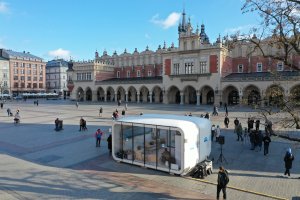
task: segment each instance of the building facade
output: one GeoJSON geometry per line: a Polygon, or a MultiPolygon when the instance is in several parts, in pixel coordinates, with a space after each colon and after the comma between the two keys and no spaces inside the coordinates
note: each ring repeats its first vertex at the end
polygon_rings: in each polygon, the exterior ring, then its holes
{"type": "MultiPolygon", "coordinates": [[[[110,57],[105,50],[100,57],[97,50],[95,54],[95,62],[109,63],[113,72],[112,78],[96,79],[87,86],[77,77],[73,77],[76,83],[70,98],[78,100],[78,96],[82,97],[81,100],[100,101],[114,101],[121,100],[125,102],[140,102],[174,104],[218,104],[221,102],[231,105],[242,103],[255,104],[263,102],[270,103],[277,101],[270,94],[274,91],[279,92],[281,96],[288,96],[291,94],[300,92],[300,75],[298,71],[294,71],[286,66],[281,62],[268,58],[263,57],[257,50],[253,52],[253,47],[250,43],[242,42],[236,44],[233,48],[229,48],[229,39],[223,39],[219,36],[214,43],[211,43],[205,31],[205,26],[202,24],[200,28],[193,29],[190,19],[186,20],[184,11],[182,15],[182,20],[178,27],[178,48],[171,44],[168,48],[165,43],[155,51],[151,51],[148,47],[140,53],[136,48],[133,53],[128,53],[126,49],[119,55],[115,52],[110,57]],[[94,95],[86,95],[87,88],[89,93],[94,95]]],[[[291,61],[300,68],[300,56],[296,54],[291,56],[291,61]]],[[[82,67],[80,73],[88,72],[88,68],[82,67]]],[[[279,50],[273,49],[268,50],[275,53],[279,50]]],[[[76,74],[78,70],[74,68],[72,72],[76,74]]],[[[102,69],[101,73],[107,73],[106,69],[102,69]]]]}
{"type": "Polygon", "coordinates": [[[10,84],[9,67],[9,63],[8,59],[1,57],[0,58],[0,95],[3,94],[10,94],[10,84]]]}
{"type": "Polygon", "coordinates": [[[66,96],[68,95],[67,80],[67,76],[68,62],[62,59],[58,59],[56,60],[48,61],[46,65],[46,84],[47,92],[54,93],[56,93],[60,95],[66,96]]]}
{"type": "Polygon", "coordinates": [[[45,82],[46,77],[45,62],[43,62],[42,58],[33,55],[28,52],[17,52],[10,50],[0,49],[0,56],[8,59],[9,65],[9,70],[8,77],[9,75],[10,84],[9,93],[16,96],[22,93],[29,92],[33,93],[44,92],[46,91],[46,87],[45,82]]]}

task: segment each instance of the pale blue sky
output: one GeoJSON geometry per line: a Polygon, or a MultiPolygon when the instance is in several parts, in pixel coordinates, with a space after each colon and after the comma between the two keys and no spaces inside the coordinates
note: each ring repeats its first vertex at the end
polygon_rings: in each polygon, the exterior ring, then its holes
{"type": "Polygon", "coordinates": [[[144,51],[147,45],[150,49],[156,50],[159,44],[163,44],[164,40],[169,47],[173,41],[176,47],[178,43],[178,34],[177,30],[178,22],[178,14],[182,12],[184,4],[187,16],[190,16],[194,29],[199,24],[204,23],[211,42],[215,41],[219,33],[223,36],[238,29],[246,31],[253,25],[258,24],[258,18],[253,14],[242,14],[241,9],[244,0],[111,0],[109,1],[99,0],[0,0],[0,48],[11,49],[17,51],[28,51],[35,55],[42,57],[46,61],[52,59],[57,55],[68,58],[71,56],[75,60],[83,60],[93,59],[96,48],[101,55],[105,48],[111,55],[115,49],[118,54],[122,53],[126,47],[127,52],[133,52],[135,47],[140,51],[144,51]]]}

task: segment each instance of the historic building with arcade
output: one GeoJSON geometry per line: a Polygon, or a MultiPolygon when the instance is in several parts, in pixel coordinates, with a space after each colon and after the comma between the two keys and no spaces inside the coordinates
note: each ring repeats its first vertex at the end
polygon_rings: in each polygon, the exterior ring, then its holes
{"type": "MultiPolygon", "coordinates": [[[[73,62],[68,68],[68,87],[71,93],[71,99],[79,101],[100,101],[107,102],[120,100],[124,102],[177,104],[218,104],[222,102],[231,105],[241,103],[256,104],[261,102],[270,103],[276,100],[270,95],[272,91],[276,91],[281,97],[296,93],[300,98],[300,73],[289,68],[281,62],[264,57],[257,51],[250,53],[253,47],[249,43],[243,42],[238,43],[232,48],[228,47],[228,39],[217,38],[215,42],[211,42],[205,31],[204,24],[194,29],[189,18],[187,21],[185,12],[183,12],[181,21],[178,27],[178,48],[173,43],[169,46],[164,44],[153,51],[146,47],[144,51],[139,52],[136,48],[131,54],[125,49],[123,53],[119,55],[115,52],[109,56],[105,50],[101,56],[96,50],[94,60],[83,62],[73,62]]],[[[291,55],[291,62],[300,68],[300,55],[291,55]]],[[[268,49],[275,53],[281,50],[268,49]]]]}

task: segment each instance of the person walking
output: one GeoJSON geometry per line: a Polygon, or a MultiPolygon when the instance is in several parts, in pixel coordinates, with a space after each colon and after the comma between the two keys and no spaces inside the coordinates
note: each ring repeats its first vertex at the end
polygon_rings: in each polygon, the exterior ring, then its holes
{"type": "Polygon", "coordinates": [[[212,125],[211,130],[211,141],[213,141],[216,134],[216,129],[215,125],[212,125]]]}
{"type": "Polygon", "coordinates": [[[221,189],[223,193],[223,199],[226,199],[227,198],[226,189],[227,185],[229,182],[229,178],[227,170],[224,169],[224,167],[220,166],[219,169],[217,183],[217,199],[219,199],[221,189]]]}
{"type": "Polygon", "coordinates": [[[3,102],[1,102],[1,109],[3,109],[3,102]]]}
{"type": "Polygon", "coordinates": [[[227,115],[225,115],[224,122],[226,128],[228,128],[229,123],[229,119],[227,115]]]}
{"type": "Polygon", "coordinates": [[[96,129],[98,130],[95,132],[96,143],[96,147],[100,147],[101,140],[103,133],[100,129],[96,129]]]}
{"type": "Polygon", "coordinates": [[[104,108],[100,107],[99,112],[99,116],[102,117],[103,109],[104,108]]]}
{"type": "Polygon", "coordinates": [[[242,142],[243,140],[243,135],[242,137],[243,131],[242,126],[240,122],[239,124],[236,131],[237,133],[237,137],[238,135],[237,141],[239,141],[240,137],[242,142]]]}
{"type": "Polygon", "coordinates": [[[39,101],[37,99],[36,104],[37,107],[39,105],[39,101]]]}
{"type": "Polygon", "coordinates": [[[255,125],[256,131],[259,131],[260,121],[258,118],[255,122],[255,125]]]}
{"type": "Polygon", "coordinates": [[[79,131],[83,130],[84,120],[81,116],[80,123],[80,127],[79,131]]]}
{"type": "Polygon", "coordinates": [[[126,102],[125,107],[125,111],[127,111],[128,107],[126,102]]]}
{"type": "Polygon", "coordinates": [[[75,105],[78,110],[79,105],[78,100],[75,105]]]}
{"type": "Polygon", "coordinates": [[[220,128],[218,124],[215,131],[216,135],[216,142],[220,141],[219,140],[220,134],[220,128]]]}
{"type": "Polygon", "coordinates": [[[294,155],[292,153],[291,148],[288,148],[284,158],[285,166],[286,169],[284,175],[286,175],[290,176],[290,170],[292,167],[292,163],[294,159],[294,155]]]}
{"type": "Polygon", "coordinates": [[[123,109],[121,113],[122,117],[126,116],[125,115],[125,109],[123,109]]]}
{"type": "Polygon", "coordinates": [[[112,152],[112,136],[111,133],[107,139],[108,147],[110,155],[112,152]]]}
{"type": "Polygon", "coordinates": [[[268,134],[265,134],[264,138],[263,136],[264,148],[264,154],[265,156],[269,153],[269,149],[268,151],[269,148],[269,145],[271,141],[271,139],[268,134]]]}
{"type": "Polygon", "coordinates": [[[11,116],[11,112],[10,108],[7,108],[7,112],[8,116],[11,116]]]}
{"type": "Polygon", "coordinates": [[[259,151],[261,151],[262,147],[263,139],[262,131],[257,131],[258,133],[258,139],[257,143],[259,147],[259,151]]]}
{"type": "Polygon", "coordinates": [[[239,124],[239,120],[236,118],[234,121],[235,128],[234,130],[235,134],[237,132],[237,128],[239,124]]]}
{"type": "Polygon", "coordinates": [[[227,104],[226,102],[224,106],[226,115],[228,115],[228,109],[227,104]]]}

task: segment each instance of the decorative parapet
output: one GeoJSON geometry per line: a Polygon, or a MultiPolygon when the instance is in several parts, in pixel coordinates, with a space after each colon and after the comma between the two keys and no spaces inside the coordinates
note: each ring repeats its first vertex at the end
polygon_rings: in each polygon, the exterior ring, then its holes
{"type": "Polygon", "coordinates": [[[114,78],[106,80],[100,81],[95,81],[95,85],[112,84],[162,84],[162,77],[158,76],[159,77],[148,77],[130,78],[114,78]]]}

